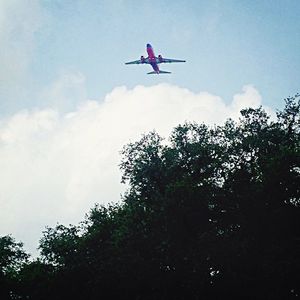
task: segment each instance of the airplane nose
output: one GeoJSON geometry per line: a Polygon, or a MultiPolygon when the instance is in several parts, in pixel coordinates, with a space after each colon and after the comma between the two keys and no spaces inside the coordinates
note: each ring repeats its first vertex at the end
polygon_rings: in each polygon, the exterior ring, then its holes
{"type": "Polygon", "coordinates": [[[147,46],[147,48],[151,48],[151,45],[149,43],[145,46],[147,46]]]}

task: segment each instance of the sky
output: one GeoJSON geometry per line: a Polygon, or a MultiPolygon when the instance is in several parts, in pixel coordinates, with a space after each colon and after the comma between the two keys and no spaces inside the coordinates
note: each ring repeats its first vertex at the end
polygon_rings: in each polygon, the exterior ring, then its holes
{"type": "Polygon", "coordinates": [[[299,92],[300,64],[300,2],[296,0],[278,1],[195,1],[163,0],[159,1],[99,0],[0,0],[0,226],[0,235],[12,234],[17,240],[23,241],[27,250],[34,254],[45,226],[55,226],[57,222],[65,224],[77,224],[95,203],[119,202],[126,187],[120,184],[120,151],[125,144],[154,129],[167,139],[173,127],[186,121],[205,122],[210,125],[220,124],[230,117],[238,120],[240,108],[262,106],[272,115],[285,104],[283,99],[299,92]],[[172,71],[170,75],[146,75],[152,69],[147,65],[129,66],[123,63],[146,56],[146,43],[151,43],[156,53],[168,58],[186,59],[186,64],[161,64],[161,70],[172,71]]]}

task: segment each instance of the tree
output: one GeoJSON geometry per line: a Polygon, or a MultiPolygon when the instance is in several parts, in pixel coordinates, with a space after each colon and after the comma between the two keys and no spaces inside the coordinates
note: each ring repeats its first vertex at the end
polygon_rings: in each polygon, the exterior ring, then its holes
{"type": "Polygon", "coordinates": [[[14,284],[18,272],[21,268],[28,260],[29,256],[23,249],[23,245],[21,242],[17,242],[10,236],[4,236],[0,238],[0,299],[10,299],[11,296],[13,296],[14,284]]]}
{"type": "MultiPolygon", "coordinates": [[[[277,114],[277,121],[271,121],[263,109],[246,109],[240,112],[242,116],[238,124],[229,119],[224,126],[212,128],[202,125],[187,123],[175,128],[171,136],[171,145],[164,146],[157,134],[151,133],[136,143],[129,144],[123,151],[124,158],[121,167],[124,172],[123,180],[127,180],[130,186],[130,190],[124,201],[132,207],[139,207],[154,214],[154,220],[150,227],[154,229],[154,238],[166,245],[163,249],[164,254],[159,259],[161,265],[165,266],[165,273],[173,273],[184,295],[192,291],[195,297],[200,297],[206,290],[208,294],[218,298],[227,293],[232,297],[246,297],[245,290],[250,284],[253,288],[247,291],[249,298],[285,298],[292,296],[291,291],[295,292],[297,273],[299,269],[299,193],[300,180],[299,173],[299,124],[300,114],[299,95],[287,99],[285,109],[277,114]],[[198,289],[200,281],[203,287],[198,289]],[[162,231],[156,230],[159,226],[162,231]]],[[[177,291],[175,296],[180,297],[177,291]]]]}
{"type": "Polygon", "coordinates": [[[22,299],[94,299],[98,297],[124,299],[225,299],[287,299],[295,297],[299,294],[298,286],[300,238],[299,210],[300,197],[300,94],[287,99],[285,108],[277,114],[277,119],[273,121],[261,107],[257,109],[250,108],[242,110],[240,121],[229,120],[222,126],[209,127],[204,124],[186,123],[175,127],[168,142],[164,141],[155,131],[145,135],[138,141],[127,145],[122,150],[123,157],[120,167],[123,172],[122,180],[130,185],[121,203],[104,206],[96,205],[78,226],[68,226],[58,225],[53,228],[47,228],[40,242],[41,258],[31,262],[22,259],[22,252],[15,251],[22,245],[10,241],[13,251],[8,253],[11,260],[5,260],[4,277],[12,266],[15,289],[5,289],[22,299]]]}

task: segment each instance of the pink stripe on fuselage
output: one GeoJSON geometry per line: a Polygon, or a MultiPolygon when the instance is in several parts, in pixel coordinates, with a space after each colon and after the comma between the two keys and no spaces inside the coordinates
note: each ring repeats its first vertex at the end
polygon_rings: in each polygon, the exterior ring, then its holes
{"type": "Polygon", "coordinates": [[[151,45],[149,45],[148,47],[147,45],[147,50],[149,61],[152,67],[155,72],[159,73],[159,68],[156,62],[156,58],[155,57],[154,51],[151,45]]]}
{"type": "Polygon", "coordinates": [[[151,46],[149,47],[148,45],[147,50],[147,51],[149,58],[150,59],[154,59],[155,57],[155,55],[152,47],[151,46]]]}

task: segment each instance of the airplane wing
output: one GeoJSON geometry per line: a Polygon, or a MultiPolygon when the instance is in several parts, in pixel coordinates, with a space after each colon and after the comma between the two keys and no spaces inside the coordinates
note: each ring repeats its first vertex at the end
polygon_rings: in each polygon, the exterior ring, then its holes
{"type": "Polygon", "coordinates": [[[170,63],[183,62],[187,62],[185,60],[171,59],[165,58],[161,58],[160,62],[163,63],[170,63]]]}
{"type": "Polygon", "coordinates": [[[124,63],[127,65],[132,64],[138,64],[149,63],[149,62],[148,58],[144,58],[142,61],[142,59],[134,61],[124,63]]]}

